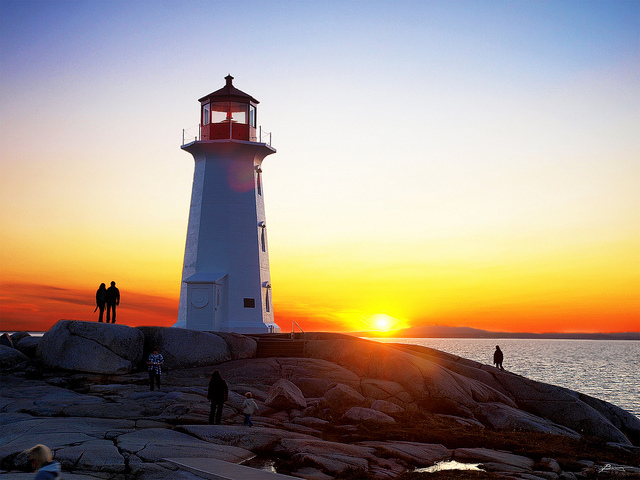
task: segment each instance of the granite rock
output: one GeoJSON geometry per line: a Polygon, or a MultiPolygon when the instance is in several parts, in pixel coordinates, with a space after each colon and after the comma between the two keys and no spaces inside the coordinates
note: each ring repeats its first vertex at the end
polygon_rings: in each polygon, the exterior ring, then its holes
{"type": "Polygon", "coordinates": [[[77,321],[61,320],[54,325],[49,331],[44,334],[37,348],[37,356],[47,367],[103,374],[121,374],[131,372],[141,360],[144,337],[139,330],[124,325],[77,321]]]}
{"type": "Polygon", "coordinates": [[[368,408],[358,407],[350,407],[340,419],[343,423],[360,424],[395,424],[396,422],[392,417],[380,411],[368,408]]]}
{"type": "Polygon", "coordinates": [[[297,408],[306,408],[307,403],[302,393],[298,387],[290,381],[285,379],[280,379],[270,388],[265,403],[269,407],[279,410],[289,410],[297,408]]]}
{"type": "MultiPolygon", "coordinates": [[[[214,333],[171,327],[136,327],[144,336],[144,361],[152,351],[153,347],[157,346],[164,359],[164,369],[172,369],[214,365],[231,360],[232,356],[229,346],[223,338],[214,333]]],[[[246,343],[252,343],[249,338],[246,343]]]]}
{"type": "Polygon", "coordinates": [[[29,359],[28,357],[18,350],[14,348],[3,344],[4,345],[0,345],[0,370],[5,370],[14,368],[26,363],[29,359]]]}

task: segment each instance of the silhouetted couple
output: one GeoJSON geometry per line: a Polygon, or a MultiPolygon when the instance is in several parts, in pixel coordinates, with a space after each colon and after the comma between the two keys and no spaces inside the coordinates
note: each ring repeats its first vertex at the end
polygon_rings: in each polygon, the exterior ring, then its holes
{"type": "Polygon", "coordinates": [[[119,305],[120,299],[120,293],[118,287],[117,289],[113,280],[107,290],[105,283],[102,283],[96,293],[96,309],[99,309],[99,322],[103,322],[103,312],[104,314],[105,304],[107,309],[106,319],[106,323],[115,323],[116,319],[116,306],[119,305]]]}

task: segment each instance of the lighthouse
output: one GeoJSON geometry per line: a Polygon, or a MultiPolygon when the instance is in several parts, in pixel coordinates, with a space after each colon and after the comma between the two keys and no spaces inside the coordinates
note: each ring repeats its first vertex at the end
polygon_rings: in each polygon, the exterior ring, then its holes
{"type": "Polygon", "coordinates": [[[224,87],[200,99],[200,132],[194,141],[182,145],[182,149],[194,156],[195,166],[183,267],[178,319],[175,326],[194,330],[245,333],[281,332],[274,322],[262,175],[262,164],[265,157],[277,151],[267,142],[262,142],[262,134],[256,129],[258,100],[234,87],[232,75],[227,75],[224,87]]]}

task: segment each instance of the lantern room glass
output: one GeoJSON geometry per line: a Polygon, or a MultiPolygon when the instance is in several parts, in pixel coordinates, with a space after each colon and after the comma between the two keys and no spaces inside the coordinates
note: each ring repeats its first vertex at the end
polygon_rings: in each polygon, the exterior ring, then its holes
{"type": "Polygon", "coordinates": [[[244,103],[234,102],[211,102],[211,123],[222,123],[231,121],[235,123],[248,124],[248,117],[249,105],[244,103]]]}

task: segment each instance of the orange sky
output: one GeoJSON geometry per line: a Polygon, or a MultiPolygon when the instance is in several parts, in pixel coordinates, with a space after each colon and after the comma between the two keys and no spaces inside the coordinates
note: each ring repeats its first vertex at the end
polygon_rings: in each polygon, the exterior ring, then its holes
{"type": "Polygon", "coordinates": [[[376,315],[386,314],[390,328],[438,324],[511,332],[640,332],[640,2],[372,2],[364,11],[360,2],[262,4],[258,2],[168,2],[159,7],[149,2],[50,2],[31,3],[0,1],[0,330],[45,330],[60,319],[92,320],[97,285],[115,280],[123,296],[117,320],[126,325],[171,325],[176,321],[194,162],[180,147],[183,129],[198,130],[199,98],[223,86],[224,75],[232,74],[236,87],[260,100],[257,120],[278,151],[262,164],[275,319],[286,332],[296,320],[304,330],[355,331],[377,328],[376,315]],[[259,18],[246,36],[236,28],[249,18],[259,18]],[[203,50],[203,32],[210,32],[212,48],[203,50]]]}

